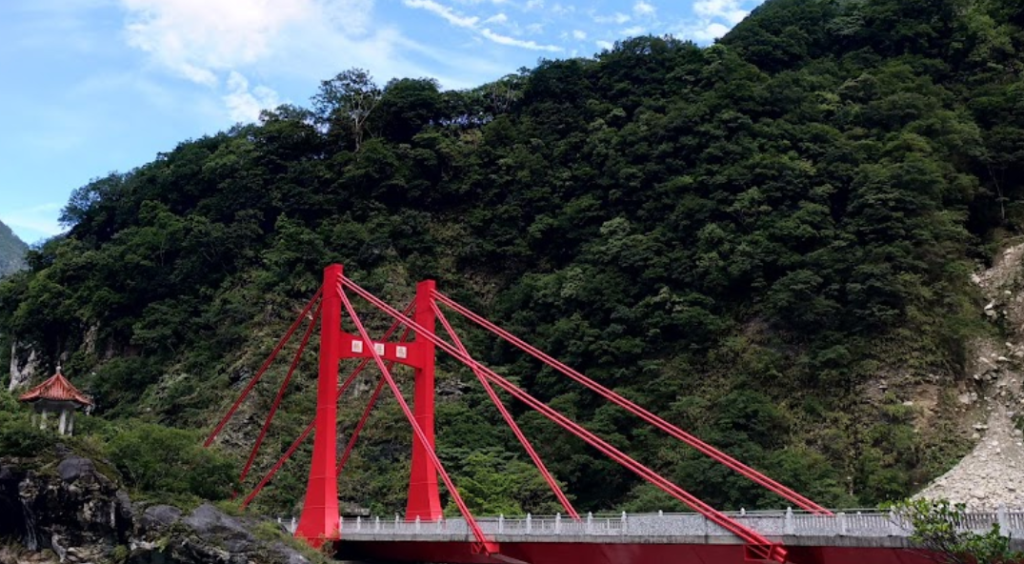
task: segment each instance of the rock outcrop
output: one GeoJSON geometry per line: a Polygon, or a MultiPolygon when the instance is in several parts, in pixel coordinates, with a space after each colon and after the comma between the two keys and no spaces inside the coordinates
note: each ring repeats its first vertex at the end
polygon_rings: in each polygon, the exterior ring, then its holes
{"type": "Polygon", "coordinates": [[[65,453],[60,462],[31,470],[16,461],[0,461],[0,538],[18,539],[23,548],[16,550],[9,545],[0,549],[0,564],[20,564],[24,562],[74,564],[121,562],[133,564],[301,564],[311,562],[304,555],[284,543],[283,529],[278,524],[247,517],[233,517],[211,505],[203,505],[188,513],[167,505],[134,504],[116,482],[99,470],[92,460],[65,453]]]}
{"type": "Polygon", "coordinates": [[[40,366],[39,359],[35,350],[22,351],[17,340],[14,340],[11,349],[11,355],[8,390],[12,391],[29,383],[40,370],[40,366]]]}

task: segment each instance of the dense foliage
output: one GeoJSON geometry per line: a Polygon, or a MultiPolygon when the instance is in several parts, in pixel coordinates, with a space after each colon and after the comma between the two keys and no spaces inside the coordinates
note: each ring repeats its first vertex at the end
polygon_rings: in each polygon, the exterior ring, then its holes
{"type": "Polygon", "coordinates": [[[57,436],[54,430],[56,422],[52,420],[44,431],[31,417],[31,410],[19,405],[11,394],[0,390],[0,458],[18,458],[22,464],[33,461],[41,468],[50,467],[69,451],[94,460],[100,470],[130,489],[136,499],[150,498],[185,506],[194,504],[201,500],[228,500],[235,488],[235,463],[218,448],[203,449],[196,433],[132,420],[112,422],[77,414],[77,436],[57,436]]]}
{"type": "Polygon", "coordinates": [[[24,256],[28,249],[28,246],[16,236],[8,226],[0,221],[0,277],[16,272],[25,266],[24,256]]]}
{"type": "MultiPolygon", "coordinates": [[[[145,166],[89,183],[75,192],[62,217],[71,232],[29,254],[30,270],[0,285],[0,320],[14,338],[65,364],[96,397],[103,417],[137,417],[184,427],[205,427],[253,371],[285,324],[317,286],[323,265],[342,261],[349,276],[397,304],[410,298],[416,280],[431,277],[448,293],[600,381],[826,505],[866,505],[901,497],[949,465],[962,445],[941,419],[922,429],[899,395],[869,396],[881,379],[933,377],[946,384],[961,373],[967,340],[981,330],[967,277],[975,262],[1024,221],[1024,32],[1024,4],[1019,0],[770,0],[715,46],[704,48],[670,38],[639,37],[591,58],[549,61],[471,91],[443,91],[430,79],[400,79],[379,87],[364,71],[347,71],[324,83],[308,109],[286,106],[265,113],[260,123],[184,143],[145,166]]],[[[482,359],[717,507],[778,505],[770,495],[490,340],[469,333],[468,344],[482,359]]],[[[551,510],[516,443],[476,386],[470,372],[444,363],[438,422],[442,453],[476,509],[511,512],[551,510]]],[[[521,425],[583,510],[674,508],[662,495],[517,404],[521,425]]],[[[343,480],[344,498],[387,512],[402,507],[410,435],[393,403],[381,406],[343,480]]],[[[301,378],[274,426],[263,467],[298,433],[312,413],[312,378],[301,378]]],[[[304,449],[261,501],[277,511],[299,501],[304,449]]],[[[229,429],[231,445],[259,429],[254,415],[229,429]]],[[[265,413],[275,386],[267,385],[246,409],[265,413]]],[[[346,432],[359,408],[342,409],[346,432]]]]}
{"type": "Polygon", "coordinates": [[[1010,537],[1002,533],[998,524],[993,525],[991,529],[983,533],[966,530],[966,507],[961,504],[953,505],[946,501],[933,501],[920,499],[897,503],[892,507],[912,531],[911,540],[920,546],[934,552],[937,556],[936,560],[948,564],[1012,564],[1024,561],[1024,553],[1012,550],[1010,537]]]}

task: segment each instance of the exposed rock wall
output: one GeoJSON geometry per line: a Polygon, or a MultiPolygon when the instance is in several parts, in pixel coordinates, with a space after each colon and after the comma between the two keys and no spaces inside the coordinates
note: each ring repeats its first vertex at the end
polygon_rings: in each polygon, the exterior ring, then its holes
{"type": "Polygon", "coordinates": [[[1024,410],[1024,395],[1021,390],[1024,379],[1024,244],[1006,249],[993,267],[974,276],[973,280],[981,289],[986,298],[985,314],[992,322],[1001,326],[1007,337],[1006,341],[982,340],[975,344],[971,373],[971,384],[976,390],[961,394],[960,402],[966,405],[979,403],[981,419],[973,425],[976,447],[954,467],[923,490],[917,496],[932,499],[946,499],[955,503],[965,503],[970,509],[989,510],[1003,506],[1014,509],[1024,509],[1024,437],[1014,423],[1015,415],[1024,410]]]}
{"type": "Polygon", "coordinates": [[[29,383],[37,374],[40,369],[40,365],[38,356],[35,350],[31,349],[26,354],[19,349],[19,343],[15,339],[12,344],[9,376],[10,376],[8,391],[12,391],[29,383]]]}
{"type": "Polygon", "coordinates": [[[0,564],[20,564],[24,562],[81,564],[119,561],[137,564],[303,564],[311,561],[273,535],[257,535],[254,531],[268,528],[273,533],[281,530],[277,524],[230,516],[210,505],[203,505],[188,514],[171,506],[133,504],[126,493],[112,480],[99,471],[93,461],[68,454],[56,466],[55,470],[27,470],[17,463],[0,461],[0,538],[17,539],[23,547],[16,550],[9,546],[0,547],[0,564]]]}

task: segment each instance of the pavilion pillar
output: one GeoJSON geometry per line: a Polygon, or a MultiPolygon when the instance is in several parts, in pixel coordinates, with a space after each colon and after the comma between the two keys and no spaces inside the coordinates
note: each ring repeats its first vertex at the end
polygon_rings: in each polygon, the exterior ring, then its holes
{"type": "Polygon", "coordinates": [[[64,407],[60,411],[58,429],[58,433],[61,435],[65,435],[67,426],[67,411],[64,407]]]}
{"type": "Polygon", "coordinates": [[[40,427],[38,427],[42,430],[46,430],[46,426],[47,412],[44,407],[41,411],[40,418],[40,427]]]}

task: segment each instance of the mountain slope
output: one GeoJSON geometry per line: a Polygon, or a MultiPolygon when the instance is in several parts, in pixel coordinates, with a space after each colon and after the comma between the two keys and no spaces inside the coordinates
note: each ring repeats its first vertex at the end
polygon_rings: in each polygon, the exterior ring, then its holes
{"type": "MultiPolygon", "coordinates": [[[[373,89],[363,72],[349,71],[325,83],[307,108],[281,107],[258,123],[185,143],[140,169],[98,180],[76,192],[65,211],[70,236],[46,245],[34,270],[0,285],[0,316],[22,343],[83,378],[105,418],[143,417],[185,427],[206,426],[241,382],[249,378],[331,262],[344,262],[348,275],[396,304],[408,300],[418,279],[436,278],[441,289],[596,379],[827,506],[864,506],[910,494],[970,449],[957,406],[971,340],[990,333],[968,275],[1024,220],[1022,6],[1018,1],[772,0],[712,48],[647,36],[626,41],[594,58],[553,61],[471,91],[443,92],[430,80],[404,79],[373,89]]],[[[778,500],[478,334],[467,333],[467,344],[480,358],[718,507],[778,506],[778,500]]],[[[553,511],[550,498],[468,372],[445,361],[439,370],[446,399],[437,413],[442,457],[472,492],[474,508],[485,512],[553,511]]],[[[517,419],[583,510],[672,508],[670,501],[516,404],[517,419]]],[[[393,402],[380,407],[341,488],[345,499],[386,513],[401,508],[408,437],[393,402]]],[[[264,465],[302,429],[312,412],[312,377],[297,380],[271,433],[264,465]]],[[[241,451],[284,374],[278,368],[228,432],[225,442],[241,451]]],[[[299,501],[305,449],[260,502],[278,512],[299,501]]],[[[342,408],[342,432],[350,430],[358,405],[342,408]]]]}
{"type": "Polygon", "coordinates": [[[0,222],[0,277],[11,274],[25,267],[24,256],[29,247],[18,238],[8,226],[0,222]]]}

